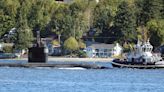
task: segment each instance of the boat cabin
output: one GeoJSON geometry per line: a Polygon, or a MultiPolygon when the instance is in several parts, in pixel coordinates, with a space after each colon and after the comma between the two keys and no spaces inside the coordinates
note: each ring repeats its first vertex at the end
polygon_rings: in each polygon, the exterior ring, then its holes
{"type": "Polygon", "coordinates": [[[146,42],[142,42],[138,40],[137,44],[134,46],[134,52],[130,53],[127,57],[127,58],[129,62],[145,62],[146,63],[151,62],[155,62],[161,59],[162,58],[158,58],[160,57],[156,54],[154,54],[152,53],[153,47],[150,43],[148,39],[146,42]]]}

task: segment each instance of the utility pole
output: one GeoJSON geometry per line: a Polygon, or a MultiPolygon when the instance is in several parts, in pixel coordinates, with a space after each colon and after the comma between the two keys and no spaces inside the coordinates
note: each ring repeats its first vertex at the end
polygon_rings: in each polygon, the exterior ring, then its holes
{"type": "Polygon", "coordinates": [[[76,35],[75,36],[75,31],[76,23],[75,23],[77,19],[75,17],[74,28],[73,33],[74,39],[76,35]]]}
{"type": "Polygon", "coordinates": [[[58,34],[58,39],[60,45],[61,43],[61,34],[58,34]]]}

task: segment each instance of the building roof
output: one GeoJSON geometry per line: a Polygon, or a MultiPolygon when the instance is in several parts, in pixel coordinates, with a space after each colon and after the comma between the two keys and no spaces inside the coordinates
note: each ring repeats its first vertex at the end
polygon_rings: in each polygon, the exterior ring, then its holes
{"type": "Polygon", "coordinates": [[[85,41],[86,47],[88,47],[92,45],[93,44],[99,44],[101,43],[90,41],[85,41]]]}
{"type": "Polygon", "coordinates": [[[116,46],[113,44],[108,44],[100,43],[102,44],[98,43],[100,44],[93,44],[90,46],[96,49],[105,48],[114,48],[116,46]]]}
{"type": "Polygon", "coordinates": [[[113,48],[117,45],[113,44],[108,44],[96,42],[88,41],[84,42],[86,43],[86,47],[90,47],[95,49],[104,48],[113,48]]]}

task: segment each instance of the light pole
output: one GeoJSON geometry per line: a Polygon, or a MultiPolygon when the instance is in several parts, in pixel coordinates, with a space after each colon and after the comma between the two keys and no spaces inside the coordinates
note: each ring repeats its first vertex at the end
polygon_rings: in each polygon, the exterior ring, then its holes
{"type": "Polygon", "coordinates": [[[60,45],[61,43],[60,44],[61,41],[61,37],[60,39],[61,35],[62,34],[58,34],[58,40],[60,45]]]}

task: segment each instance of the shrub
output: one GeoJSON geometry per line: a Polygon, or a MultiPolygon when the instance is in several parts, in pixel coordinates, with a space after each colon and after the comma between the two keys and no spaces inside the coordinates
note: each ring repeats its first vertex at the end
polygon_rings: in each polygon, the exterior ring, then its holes
{"type": "Polygon", "coordinates": [[[86,48],[86,44],[84,42],[80,41],[79,42],[79,48],[82,49],[86,48]]]}
{"type": "Polygon", "coordinates": [[[82,58],[86,58],[87,56],[86,52],[85,52],[81,50],[78,51],[78,56],[82,58]]]}
{"type": "Polygon", "coordinates": [[[4,48],[3,46],[3,51],[6,53],[12,53],[13,51],[13,46],[5,46],[4,48]]]}
{"type": "Polygon", "coordinates": [[[60,45],[60,43],[56,40],[54,40],[50,43],[55,46],[56,45],[60,45]]]}
{"type": "Polygon", "coordinates": [[[71,54],[74,50],[75,51],[79,49],[79,47],[78,43],[76,39],[72,37],[68,38],[64,43],[64,48],[69,51],[71,51],[71,54]]]}

